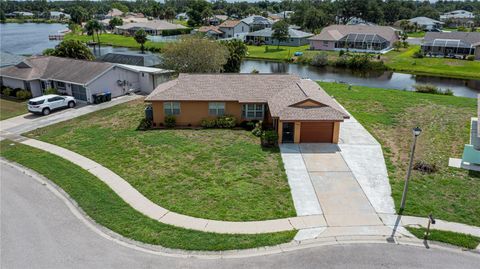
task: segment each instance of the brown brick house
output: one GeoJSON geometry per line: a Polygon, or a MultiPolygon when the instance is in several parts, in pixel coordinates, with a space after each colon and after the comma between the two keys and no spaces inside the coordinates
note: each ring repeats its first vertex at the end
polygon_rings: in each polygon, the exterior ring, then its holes
{"type": "Polygon", "coordinates": [[[295,75],[259,74],[180,74],[177,79],[159,85],[145,100],[152,105],[154,126],[163,126],[165,115],[174,115],[178,125],[198,126],[204,118],[214,118],[224,115],[233,115],[239,122],[249,120],[262,120],[278,131],[280,143],[292,143],[315,142],[338,143],[340,122],[349,116],[318,84],[308,79],[302,79],[295,75]]]}

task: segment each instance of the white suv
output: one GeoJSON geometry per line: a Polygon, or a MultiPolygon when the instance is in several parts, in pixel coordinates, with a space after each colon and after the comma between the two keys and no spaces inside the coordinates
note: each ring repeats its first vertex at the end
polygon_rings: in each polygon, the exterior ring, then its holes
{"type": "Polygon", "coordinates": [[[37,114],[49,115],[51,111],[66,107],[71,108],[75,107],[76,101],[74,97],[68,96],[62,96],[51,94],[34,98],[29,100],[27,107],[29,112],[37,114]]]}

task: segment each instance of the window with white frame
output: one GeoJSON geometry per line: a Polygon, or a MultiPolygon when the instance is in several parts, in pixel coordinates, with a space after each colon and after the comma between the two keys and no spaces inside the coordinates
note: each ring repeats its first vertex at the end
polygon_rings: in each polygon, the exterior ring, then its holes
{"type": "Polygon", "coordinates": [[[264,117],[264,104],[244,104],[242,108],[242,114],[243,118],[248,119],[263,119],[264,117]]]}
{"type": "Polygon", "coordinates": [[[216,116],[223,116],[225,112],[225,103],[223,102],[209,102],[209,115],[216,116]]]}
{"type": "Polygon", "coordinates": [[[165,115],[179,115],[180,113],[180,103],[178,102],[164,102],[164,111],[165,115]]]}

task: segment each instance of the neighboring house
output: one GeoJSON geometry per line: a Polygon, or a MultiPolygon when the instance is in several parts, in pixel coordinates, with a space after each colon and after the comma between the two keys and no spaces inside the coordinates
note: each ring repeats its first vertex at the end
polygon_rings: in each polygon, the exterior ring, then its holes
{"type": "Polygon", "coordinates": [[[276,14],[272,14],[275,15],[281,18],[282,19],[289,19],[294,13],[294,11],[283,11],[281,12],[276,14]]]}
{"type": "Polygon", "coordinates": [[[370,25],[374,26],[377,24],[369,22],[361,18],[356,17],[352,17],[347,21],[346,25],[370,25]]]}
{"type": "Polygon", "coordinates": [[[53,19],[58,20],[63,19],[67,20],[71,18],[71,16],[70,15],[63,12],[57,11],[50,11],[50,18],[53,19]]]}
{"type": "Polygon", "coordinates": [[[413,18],[408,20],[408,21],[411,25],[415,25],[420,29],[426,30],[427,31],[431,31],[437,29],[441,29],[444,22],[439,21],[426,17],[417,17],[413,18]]]}
{"type": "Polygon", "coordinates": [[[121,11],[115,8],[112,9],[105,15],[105,19],[106,18],[110,19],[114,17],[119,17],[123,16],[124,13],[121,11]]]}
{"type": "Polygon", "coordinates": [[[204,26],[200,27],[197,31],[200,33],[202,33],[209,37],[216,39],[221,38],[224,34],[221,30],[220,31],[218,26],[209,25],[211,26],[204,26]]]}
{"type": "Polygon", "coordinates": [[[470,55],[474,55],[476,60],[480,60],[480,32],[426,32],[421,49],[424,54],[431,56],[445,56],[464,57],[470,55]]]}
{"type": "Polygon", "coordinates": [[[111,92],[113,98],[127,93],[131,90],[142,91],[148,93],[152,91],[157,85],[170,79],[172,71],[154,68],[99,62],[88,61],[48,56],[36,56],[28,58],[14,66],[4,67],[0,69],[0,76],[2,85],[11,88],[19,88],[27,90],[31,92],[33,97],[41,96],[47,88],[55,88],[59,93],[74,96],[78,101],[92,102],[92,95],[105,92],[111,92]]]}
{"type": "Polygon", "coordinates": [[[5,52],[0,52],[0,67],[4,67],[8,66],[15,65],[21,62],[26,58],[23,56],[18,55],[5,52]]]}
{"type": "Polygon", "coordinates": [[[218,26],[219,30],[223,32],[223,34],[222,38],[239,38],[243,40],[244,37],[246,33],[250,32],[250,28],[249,25],[242,21],[238,20],[227,20],[225,21],[218,26]]]}
{"type": "Polygon", "coordinates": [[[260,30],[266,28],[271,28],[273,24],[273,21],[269,19],[262,16],[257,15],[253,15],[240,20],[249,26],[249,32],[252,32],[260,30]]]}
{"type": "Polygon", "coordinates": [[[360,25],[331,25],[322,29],[321,33],[309,39],[311,49],[316,50],[342,50],[349,49],[350,51],[365,52],[378,52],[382,53],[388,51],[399,38],[397,31],[394,28],[386,26],[360,25]]]}
{"type": "Polygon", "coordinates": [[[200,126],[202,119],[214,119],[220,116],[227,115],[235,116],[238,122],[253,120],[261,120],[279,133],[279,143],[300,143],[315,142],[338,143],[339,137],[340,123],[350,116],[315,82],[295,75],[263,74],[180,74],[177,79],[159,85],[145,100],[152,105],[154,126],[160,127],[164,124],[165,116],[174,115],[178,126],[200,126]]]}
{"type": "MultiPolygon", "coordinates": [[[[122,19],[124,25],[131,23],[145,23],[149,21],[148,18],[140,17],[127,16],[125,17],[118,17],[122,19]]],[[[106,27],[109,28],[109,24],[111,19],[104,19],[99,21],[106,27]]]]}
{"type": "MultiPolygon", "coordinates": [[[[252,41],[254,43],[264,43],[267,45],[277,45],[278,41],[271,37],[274,31],[270,28],[266,28],[261,30],[249,33],[246,36],[246,42],[252,41]]],[[[286,41],[281,41],[279,45],[292,46],[301,46],[309,44],[308,38],[313,36],[313,34],[293,29],[289,28],[289,36],[286,41]]]]}
{"type": "Polygon", "coordinates": [[[130,23],[120,26],[116,26],[114,31],[118,34],[123,34],[134,35],[137,30],[142,29],[149,35],[155,36],[157,35],[161,35],[163,31],[168,30],[187,29],[187,27],[179,24],[175,24],[168,22],[164,20],[150,20],[152,21],[134,23],[130,23]]]}
{"type": "Polygon", "coordinates": [[[456,10],[454,11],[448,12],[441,15],[440,16],[440,20],[446,23],[447,26],[452,27],[464,26],[465,27],[472,27],[474,24],[474,19],[475,17],[473,13],[468,11],[462,10],[456,10]]]}
{"type": "Polygon", "coordinates": [[[228,17],[227,15],[213,15],[212,17],[208,19],[208,23],[211,25],[217,26],[218,25],[224,21],[225,21],[229,18],[228,17]]]}
{"type": "Polygon", "coordinates": [[[478,95],[477,102],[477,117],[471,117],[470,140],[470,144],[466,144],[463,152],[461,166],[468,169],[473,170],[480,171],[480,127],[479,123],[480,115],[480,95],[478,95]]]}
{"type": "Polygon", "coordinates": [[[187,20],[188,22],[189,18],[189,17],[187,13],[183,12],[184,13],[180,13],[175,16],[175,19],[180,20],[187,20]]]}
{"type": "Polygon", "coordinates": [[[160,57],[155,54],[145,54],[125,52],[111,52],[113,53],[108,53],[96,59],[98,61],[106,62],[123,64],[139,66],[150,67],[158,67],[161,63],[160,57]]]}
{"type": "Polygon", "coordinates": [[[20,11],[13,11],[15,12],[5,14],[6,17],[8,18],[25,17],[34,17],[34,14],[30,12],[20,11]]]}

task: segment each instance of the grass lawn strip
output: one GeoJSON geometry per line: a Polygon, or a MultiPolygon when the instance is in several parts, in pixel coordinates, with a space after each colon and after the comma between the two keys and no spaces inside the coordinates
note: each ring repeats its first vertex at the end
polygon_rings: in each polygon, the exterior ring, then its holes
{"type": "Polygon", "coordinates": [[[129,206],[105,184],[87,171],[72,163],[54,155],[25,145],[15,143],[5,140],[0,142],[1,156],[38,172],[51,180],[65,191],[70,197],[76,201],[83,211],[98,223],[123,236],[142,242],[177,249],[213,251],[250,248],[274,245],[291,241],[295,235],[297,231],[252,235],[233,235],[202,232],[185,229],[163,224],[140,213],[129,206]]]}
{"type": "Polygon", "coordinates": [[[93,113],[31,132],[28,136],[66,148],[94,160],[119,175],[150,200],[171,211],[195,217],[218,220],[237,221],[277,219],[296,216],[282,160],[278,149],[270,150],[263,149],[259,144],[259,139],[247,131],[210,129],[198,130],[167,130],[137,131],[136,127],[144,116],[142,99],[93,113]]]}
{"type": "Polygon", "coordinates": [[[26,106],[26,102],[22,101],[12,100],[8,99],[0,98],[0,120],[3,120],[17,116],[27,113],[28,113],[26,106]]]}
{"type": "MultiPolygon", "coordinates": [[[[115,34],[104,33],[100,35],[100,41],[101,45],[107,45],[140,49],[140,44],[137,43],[133,37],[124,36],[115,34]]],[[[87,42],[92,41],[92,36],[74,34],[70,33],[65,35],[64,39],[67,40],[73,39],[74,40],[78,40],[83,42],[87,42]]],[[[157,42],[147,41],[145,44],[145,49],[153,48],[160,49],[164,47],[165,43],[163,42],[157,42]]],[[[95,40],[97,40],[96,37],[95,35],[95,40]]]]}
{"type": "Polygon", "coordinates": [[[418,139],[415,160],[434,165],[438,168],[437,172],[430,174],[422,173],[414,170],[411,178],[406,208],[404,214],[425,217],[432,212],[438,219],[463,223],[480,227],[480,173],[466,170],[448,167],[448,158],[453,157],[458,157],[462,155],[464,144],[468,143],[469,139],[470,118],[476,115],[476,99],[460,97],[426,94],[404,91],[392,90],[355,86],[349,91],[347,85],[321,82],[320,84],[329,94],[334,96],[382,145],[388,171],[392,193],[397,209],[401,199],[412,140],[412,128],[418,126],[424,130],[418,139]]]}
{"type": "MultiPolygon", "coordinates": [[[[471,249],[475,249],[480,243],[480,238],[472,235],[459,233],[454,232],[431,229],[429,234],[428,240],[441,242],[461,247],[471,249]]],[[[426,233],[426,228],[406,227],[407,230],[420,239],[424,239],[425,231],[426,233]]]]}

